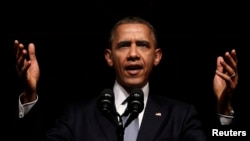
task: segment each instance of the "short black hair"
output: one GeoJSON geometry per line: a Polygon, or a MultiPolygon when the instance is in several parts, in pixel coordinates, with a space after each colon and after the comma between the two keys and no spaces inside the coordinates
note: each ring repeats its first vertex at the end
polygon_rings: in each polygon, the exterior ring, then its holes
{"type": "Polygon", "coordinates": [[[111,30],[109,40],[109,45],[111,48],[112,42],[112,41],[114,38],[116,29],[121,25],[124,24],[142,24],[147,26],[151,31],[153,35],[155,47],[157,47],[157,34],[155,29],[151,23],[144,19],[136,16],[129,16],[127,17],[126,17],[120,20],[115,24],[111,30]]]}

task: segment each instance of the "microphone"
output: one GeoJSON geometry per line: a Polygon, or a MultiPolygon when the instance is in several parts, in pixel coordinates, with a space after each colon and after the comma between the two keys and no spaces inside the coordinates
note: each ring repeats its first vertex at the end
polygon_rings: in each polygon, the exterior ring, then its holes
{"type": "Polygon", "coordinates": [[[114,95],[112,90],[108,89],[104,89],[101,94],[99,98],[98,105],[98,106],[100,110],[103,114],[111,114],[114,109],[114,95]]]}
{"type": "Polygon", "coordinates": [[[142,111],[144,107],[144,94],[142,90],[138,88],[135,88],[131,90],[130,95],[128,98],[128,100],[127,111],[124,113],[129,114],[130,112],[130,115],[128,119],[125,124],[124,128],[128,126],[134,119],[138,117],[139,113],[142,112],[142,111]]]}
{"type": "Polygon", "coordinates": [[[98,107],[102,114],[106,117],[113,123],[114,123],[116,126],[118,121],[117,118],[117,114],[116,109],[114,103],[114,94],[112,90],[110,89],[104,89],[101,94],[98,100],[98,107]]]}
{"type": "Polygon", "coordinates": [[[130,95],[128,101],[128,110],[129,110],[131,114],[138,114],[143,110],[144,106],[144,95],[142,90],[138,88],[135,88],[131,90],[130,95]]]}
{"type": "Polygon", "coordinates": [[[114,94],[112,90],[108,89],[104,89],[101,94],[98,100],[98,104],[97,102],[98,108],[105,117],[109,120],[116,126],[117,130],[117,135],[118,141],[123,141],[123,139],[124,131],[121,117],[117,111],[116,110],[114,102],[114,94]]]}

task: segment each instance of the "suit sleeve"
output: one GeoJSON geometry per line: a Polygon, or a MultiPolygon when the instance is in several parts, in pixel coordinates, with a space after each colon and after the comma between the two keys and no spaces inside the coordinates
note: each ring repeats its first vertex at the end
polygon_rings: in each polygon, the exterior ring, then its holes
{"type": "Polygon", "coordinates": [[[15,125],[15,134],[18,138],[18,140],[25,141],[44,141],[46,140],[46,136],[48,129],[50,129],[54,124],[55,120],[58,116],[60,114],[60,110],[57,109],[59,108],[53,107],[53,104],[49,103],[46,101],[42,100],[41,96],[40,98],[37,102],[27,114],[23,118],[19,118],[17,114],[16,116],[15,125]]]}
{"type": "Polygon", "coordinates": [[[206,141],[207,139],[202,126],[200,117],[196,110],[193,106],[189,106],[189,107],[185,114],[185,119],[183,125],[183,137],[185,141],[206,141]]]}

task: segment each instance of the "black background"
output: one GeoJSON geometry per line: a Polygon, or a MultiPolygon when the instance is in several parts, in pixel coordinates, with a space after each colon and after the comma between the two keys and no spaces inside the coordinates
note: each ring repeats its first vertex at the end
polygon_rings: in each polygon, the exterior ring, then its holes
{"type": "Polygon", "coordinates": [[[237,52],[239,63],[239,89],[236,98],[238,101],[236,105],[246,105],[246,100],[249,75],[248,59],[248,51],[250,35],[248,18],[249,9],[245,3],[215,2],[189,2],[141,1],[134,1],[130,0],[122,1],[111,1],[107,2],[99,0],[95,0],[87,3],[83,1],[74,3],[67,1],[54,2],[21,3],[15,2],[7,4],[2,4],[1,17],[0,45],[1,49],[1,88],[4,101],[8,102],[10,108],[13,103],[18,104],[14,101],[22,91],[22,87],[15,71],[15,57],[13,47],[14,40],[17,39],[26,46],[31,42],[36,44],[37,57],[40,65],[41,73],[38,89],[38,93],[59,108],[63,103],[73,100],[86,99],[99,94],[103,88],[112,86],[114,79],[113,70],[106,65],[103,54],[104,48],[108,46],[108,36],[111,28],[116,21],[124,17],[133,15],[143,17],[154,25],[158,34],[159,47],[163,48],[163,59],[159,66],[154,70],[151,78],[153,87],[157,87],[160,94],[197,105],[198,109],[204,113],[212,107],[214,101],[214,97],[212,91],[212,81],[215,70],[216,61],[216,57],[234,48],[237,52]]]}

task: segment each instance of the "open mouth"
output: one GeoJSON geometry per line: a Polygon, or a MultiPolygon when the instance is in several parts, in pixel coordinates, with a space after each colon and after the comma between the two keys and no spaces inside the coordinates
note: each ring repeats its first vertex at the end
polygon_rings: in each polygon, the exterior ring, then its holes
{"type": "Polygon", "coordinates": [[[129,73],[127,74],[134,75],[135,75],[139,73],[143,68],[141,65],[129,65],[125,67],[125,70],[129,73]]]}

